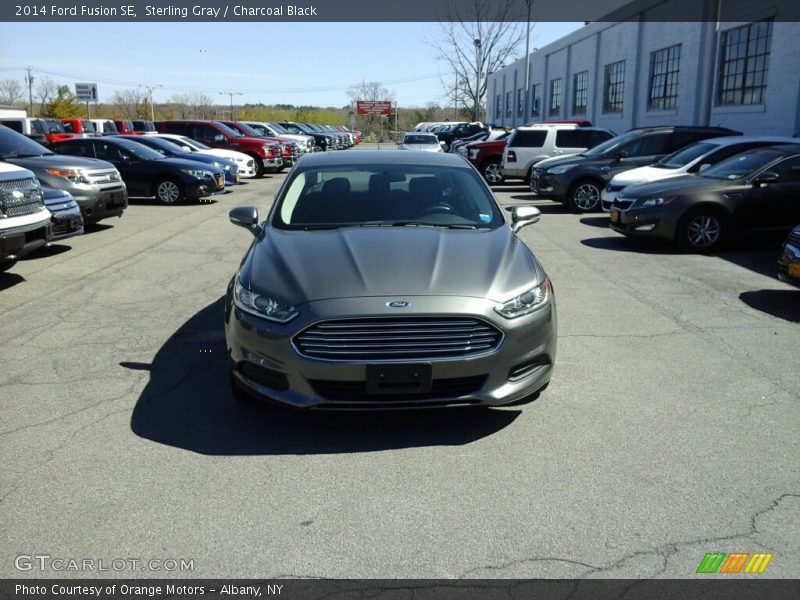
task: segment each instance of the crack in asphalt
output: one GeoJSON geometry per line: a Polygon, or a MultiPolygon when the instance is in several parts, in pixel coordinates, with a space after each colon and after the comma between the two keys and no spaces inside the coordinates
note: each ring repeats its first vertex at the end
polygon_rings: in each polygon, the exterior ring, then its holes
{"type": "MultiPolygon", "coordinates": [[[[670,558],[679,552],[682,547],[704,544],[712,545],[722,542],[743,539],[748,539],[759,533],[757,521],[765,515],[779,508],[782,502],[789,498],[800,499],[800,493],[785,493],[771,501],[770,505],[757,511],[751,515],[748,530],[723,536],[707,537],[681,541],[668,542],[660,544],[649,550],[638,550],[624,555],[610,564],[602,566],[594,565],[567,558],[555,557],[533,557],[517,559],[502,563],[486,565],[472,568],[459,575],[458,579],[469,578],[470,574],[485,570],[501,571],[518,565],[541,562],[555,562],[586,567],[586,571],[580,573],[577,577],[583,578],[591,574],[600,574],[614,570],[630,560],[646,556],[660,557],[662,561],[661,568],[645,575],[636,575],[641,579],[651,579],[666,572],[670,558]]],[[[639,583],[635,582],[618,597],[623,597],[639,583]]],[[[751,539],[754,544],[763,548],[763,545],[751,539]]]]}

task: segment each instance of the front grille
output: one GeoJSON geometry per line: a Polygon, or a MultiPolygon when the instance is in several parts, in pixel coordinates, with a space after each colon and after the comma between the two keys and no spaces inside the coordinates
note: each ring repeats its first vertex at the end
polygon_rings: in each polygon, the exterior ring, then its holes
{"type": "Polygon", "coordinates": [[[384,394],[368,394],[365,381],[308,380],[317,395],[329,400],[363,402],[377,401],[384,402],[390,402],[406,400],[422,400],[452,398],[457,398],[473,394],[482,388],[486,381],[487,375],[483,375],[445,379],[433,379],[431,391],[422,393],[384,394]]]}
{"type": "Polygon", "coordinates": [[[0,212],[7,217],[16,217],[36,213],[43,209],[44,205],[40,186],[36,180],[31,178],[18,179],[0,182],[0,212]]]}
{"type": "Polygon", "coordinates": [[[493,350],[499,345],[502,335],[495,327],[479,319],[470,317],[393,317],[389,318],[356,319],[322,322],[309,327],[294,338],[298,351],[308,357],[348,361],[398,359],[419,359],[461,357],[473,355],[493,350]]]}
{"type": "Polygon", "coordinates": [[[104,169],[100,170],[91,170],[86,172],[86,178],[90,184],[100,184],[117,183],[121,181],[119,172],[115,169],[104,169]]]}
{"type": "Polygon", "coordinates": [[[789,237],[789,241],[795,245],[800,247],[800,229],[797,229],[792,232],[789,237]]]}

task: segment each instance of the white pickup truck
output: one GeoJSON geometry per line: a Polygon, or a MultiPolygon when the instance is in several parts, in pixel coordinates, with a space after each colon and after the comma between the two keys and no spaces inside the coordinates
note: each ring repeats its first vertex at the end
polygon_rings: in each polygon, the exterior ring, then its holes
{"type": "Polygon", "coordinates": [[[48,243],[52,237],[51,214],[44,206],[42,188],[31,170],[0,162],[0,274],[12,267],[20,257],[48,243]]]}

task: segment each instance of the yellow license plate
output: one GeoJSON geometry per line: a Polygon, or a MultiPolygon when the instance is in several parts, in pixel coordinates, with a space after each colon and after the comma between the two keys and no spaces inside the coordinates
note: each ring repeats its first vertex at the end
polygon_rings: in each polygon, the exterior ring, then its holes
{"type": "Polygon", "coordinates": [[[789,263],[788,266],[788,275],[792,277],[800,277],[800,263],[789,263]]]}
{"type": "Polygon", "coordinates": [[[610,214],[610,220],[613,222],[617,222],[619,219],[619,212],[617,211],[612,211],[610,214]]]}
{"type": "Polygon", "coordinates": [[[222,178],[217,178],[217,185],[219,186],[224,185],[224,179],[222,178]]]}

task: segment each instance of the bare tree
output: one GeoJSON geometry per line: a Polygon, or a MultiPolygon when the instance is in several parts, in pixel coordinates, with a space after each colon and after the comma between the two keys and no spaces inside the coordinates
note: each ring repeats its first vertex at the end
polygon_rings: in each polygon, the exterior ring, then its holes
{"type": "Polygon", "coordinates": [[[111,98],[115,114],[124,119],[145,119],[149,118],[149,97],[146,91],[138,89],[129,89],[115,92],[111,98]]]}
{"type": "Polygon", "coordinates": [[[427,41],[435,50],[437,59],[447,64],[453,73],[443,84],[449,96],[459,98],[470,110],[471,118],[478,122],[482,113],[482,99],[486,92],[487,76],[500,68],[508,61],[517,57],[520,44],[524,39],[525,31],[524,15],[519,14],[521,3],[517,0],[497,0],[489,3],[484,0],[472,0],[452,4],[440,27],[440,35],[427,41]]]}
{"type": "MultiPolygon", "coordinates": [[[[381,82],[370,82],[363,80],[347,89],[346,94],[354,101],[362,100],[371,101],[376,101],[380,100],[393,101],[395,98],[395,93],[384,87],[381,82]]],[[[387,126],[386,117],[379,115],[362,115],[356,118],[359,125],[365,135],[375,135],[381,141],[383,141],[387,126]]]]}
{"type": "Polygon", "coordinates": [[[204,119],[209,118],[213,112],[212,107],[213,107],[213,103],[210,97],[203,93],[195,92],[190,96],[190,102],[194,111],[194,118],[204,119]]]}
{"type": "Polygon", "coordinates": [[[0,80],[0,104],[13,105],[25,99],[22,85],[17,80],[9,79],[0,80]]]}
{"type": "Polygon", "coordinates": [[[46,77],[36,85],[36,95],[40,101],[40,105],[38,114],[42,114],[46,111],[47,105],[55,99],[58,95],[58,90],[59,86],[52,80],[46,77]]]}

